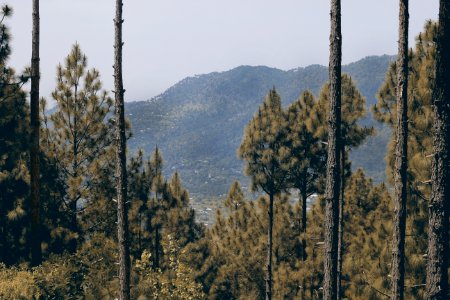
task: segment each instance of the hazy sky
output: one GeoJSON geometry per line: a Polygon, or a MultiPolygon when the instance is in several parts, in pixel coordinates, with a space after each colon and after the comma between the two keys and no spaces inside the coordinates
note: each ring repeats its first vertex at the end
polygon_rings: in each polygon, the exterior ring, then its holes
{"type": "MultiPolygon", "coordinates": [[[[240,65],[265,65],[285,70],[315,64],[328,65],[329,9],[330,0],[130,0],[124,0],[124,80],[127,101],[150,99],[185,77],[215,71],[224,71],[240,65]]],[[[55,73],[57,64],[63,61],[75,42],[79,42],[88,59],[89,66],[99,68],[106,90],[112,90],[113,36],[114,0],[41,0],[41,95],[48,98],[55,85],[55,73]]],[[[343,64],[352,62],[369,55],[395,54],[397,50],[398,27],[398,0],[342,0],[343,64]]],[[[13,51],[10,64],[20,71],[29,64],[31,53],[31,0],[10,0],[0,2],[9,4],[16,10],[9,23],[13,37],[12,44],[13,51]]],[[[414,45],[414,37],[422,30],[425,20],[438,18],[438,0],[410,0],[410,46],[414,45]]]]}

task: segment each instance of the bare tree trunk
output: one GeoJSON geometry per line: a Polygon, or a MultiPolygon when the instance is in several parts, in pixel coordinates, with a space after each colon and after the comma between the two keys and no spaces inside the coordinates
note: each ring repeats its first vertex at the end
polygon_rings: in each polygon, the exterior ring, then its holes
{"type": "Polygon", "coordinates": [[[160,266],[160,262],[159,264],[160,259],[159,252],[159,245],[160,241],[159,236],[159,226],[157,225],[155,229],[155,239],[154,250],[155,254],[154,267],[156,271],[160,266]]]}
{"type": "Polygon", "coordinates": [[[40,188],[39,179],[40,175],[39,160],[39,151],[40,153],[39,140],[40,123],[39,114],[39,93],[40,71],[40,59],[39,54],[40,32],[39,0],[33,0],[32,21],[33,19],[32,40],[31,78],[30,104],[31,108],[30,118],[31,128],[31,147],[30,152],[31,170],[30,174],[31,188],[31,265],[36,266],[40,264],[42,260],[41,243],[40,205],[40,188]]]}
{"type": "Polygon", "coordinates": [[[267,267],[266,290],[266,300],[271,300],[272,298],[272,244],[273,244],[272,240],[273,218],[274,213],[273,212],[273,211],[274,196],[272,192],[269,196],[268,219],[268,234],[267,239],[268,237],[267,254],[267,267]]]}
{"type": "Polygon", "coordinates": [[[341,115],[341,52],[342,47],[341,24],[341,5],[340,0],[331,0],[331,23],[329,75],[330,79],[330,105],[328,121],[329,125],[328,134],[328,151],[326,181],[326,189],[325,196],[326,200],[325,217],[325,236],[324,259],[324,282],[323,286],[324,294],[324,300],[333,300],[337,299],[337,271],[338,237],[339,205],[340,177],[341,115]]]}
{"type": "Polygon", "coordinates": [[[392,244],[391,295],[391,300],[403,300],[404,296],[404,269],[405,255],[404,251],[405,247],[406,213],[407,191],[407,162],[408,118],[407,114],[408,108],[407,98],[408,82],[408,27],[409,21],[408,4],[408,0],[400,0],[399,19],[399,37],[398,48],[397,71],[397,131],[396,135],[397,141],[396,145],[394,181],[395,181],[394,216],[393,240],[392,244]]]}
{"type": "Polygon", "coordinates": [[[302,216],[301,225],[302,241],[301,239],[302,245],[302,261],[306,261],[307,257],[306,248],[306,243],[305,236],[307,228],[307,197],[306,184],[302,182],[302,187],[300,191],[300,194],[302,206],[302,216]]]}
{"type": "Polygon", "coordinates": [[[339,212],[338,245],[338,251],[337,274],[337,295],[338,299],[342,299],[343,293],[341,286],[342,274],[343,251],[344,249],[343,245],[344,219],[344,204],[345,198],[344,200],[345,190],[345,169],[346,157],[344,141],[341,146],[341,165],[340,169],[341,175],[340,196],[339,207],[339,212]]]}
{"type": "MultiPolygon", "coordinates": [[[[300,191],[301,197],[302,207],[302,211],[301,230],[302,236],[301,240],[302,246],[302,262],[306,261],[307,257],[306,248],[306,238],[305,238],[307,227],[307,197],[306,182],[306,178],[302,184],[302,187],[300,191]]],[[[302,286],[302,299],[306,299],[306,281],[307,280],[303,279],[302,286]]]]}
{"type": "Polygon", "coordinates": [[[122,74],[122,22],[123,24],[122,13],[123,5],[122,0],[116,0],[116,16],[114,21],[115,27],[115,64],[114,68],[115,90],[115,102],[116,140],[117,147],[116,156],[116,179],[117,199],[118,209],[117,207],[118,220],[117,224],[118,228],[119,262],[119,280],[120,284],[119,299],[126,300],[130,300],[130,267],[129,244],[128,212],[127,207],[127,183],[126,160],[126,143],[125,128],[124,105],[124,92],[122,74]]]}
{"type": "Polygon", "coordinates": [[[449,246],[448,225],[450,198],[449,134],[450,118],[449,119],[450,92],[450,1],[446,0],[441,0],[440,5],[438,30],[436,60],[436,77],[433,91],[434,107],[434,128],[433,147],[434,155],[432,163],[432,192],[429,213],[428,254],[427,272],[426,291],[427,299],[448,299],[448,264],[449,246]]]}

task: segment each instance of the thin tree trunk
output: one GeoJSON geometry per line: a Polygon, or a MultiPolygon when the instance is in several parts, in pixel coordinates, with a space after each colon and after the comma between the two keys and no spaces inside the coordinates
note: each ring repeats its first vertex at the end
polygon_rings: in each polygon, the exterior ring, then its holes
{"type": "Polygon", "coordinates": [[[267,254],[267,267],[266,290],[266,300],[271,300],[272,298],[272,242],[273,216],[274,215],[273,210],[274,196],[272,192],[269,196],[268,220],[268,234],[267,239],[268,237],[267,254]]]}
{"type": "Polygon", "coordinates": [[[42,260],[41,243],[40,205],[40,186],[39,179],[40,175],[39,160],[39,151],[40,153],[39,140],[40,123],[39,116],[39,93],[40,71],[40,59],[39,54],[40,32],[39,0],[33,0],[32,4],[33,6],[32,17],[33,21],[32,38],[31,80],[30,102],[31,110],[30,118],[31,128],[31,147],[30,151],[31,169],[30,175],[31,187],[31,265],[36,266],[40,264],[42,260]]]}
{"type": "Polygon", "coordinates": [[[300,191],[302,207],[302,216],[301,225],[302,241],[301,239],[302,245],[302,261],[306,261],[307,257],[306,248],[306,241],[305,236],[307,228],[307,199],[306,184],[302,184],[302,187],[300,191]]]}
{"type": "Polygon", "coordinates": [[[114,21],[115,27],[115,64],[114,68],[115,94],[115,100],[116,140],[117,151],[116,152],[116,179],[117,199],[118,209],[117,207],[118,223],[117,221],[118,231],[119,259],[119,280],[120,284],[119,299],[126,300],[130,300],[130,267],[129,244],[128,212],[127,209],[127,183],[126,160],[126,143],[125,128],[124,105],[124,92],[122,74],[122,22],[123,24],[122,13],[123,5],[122,0],[116,0],[116,16],[114,21]]]}
{"type": "Polygon", "coordinates": [[[338,245],[337,280],[337,295],[338,299],[342,299],[343,293],[341,286],[342,274],[343,250],[344,250],[343,243],[344,221],[344,205],[345,197],[344,199],[345,191],[345,167],[346,159],[345,146],[342,142],[341,149],[341,164],[340,168],[341,176],[340,195],[339,208],[339,212],[338,245]]]}
{"type": "MultiPolygon", "coordinates": [[[[73,174],[73,178],[77,179],[79,175],[78,168],[79,167],[77,159],[78,159],[78,121],[77,116],[79,112],[77,108],[78,98],[77,100],[78,92],[78,83],[75,83],[74,90],[74,100],[73,123],[73,143],[72,147],[73,153],[72,170],[73,174]]],[[[78,224],[77,215],[77,210],[78,208],[77,203],[79,198],[79,189],[77,188],[75,193],[70,200],[69,204],[71,216],[70,223],[70,230],[75,233],[77,237],[70,242],[69,246],[69,250],[71,253],[75,253],[77,249],[79,243],[80,235],[78,224]]]]}
{"type": "Polygon", "coordinates": [[[438,31],[436,59],[436,78],[433,93],[434,105],[434,128],[433,147],[434,155],[432,163],[432,192],[429,213],[428,254],[427,272],[426,291],[427,299],[448,299],[448,262],[449,248],[448,223],[450,199],[449,133],[450,120],[449,116],[450,92],[450,1],[446,0],[441,0],[440,5],[438,31]]]}
{"type": "Polygon", "coordinates": [[[408,25],[409,21],[408,6],[408,0],[400,0],[399,21],[399,33],[397,71],[397,140],[396,147],[394,180],[395,184],[393,243],[392,241],[391,297],[392,300],[403,300],[404,296],[404,269],[405,256],[404,252],[405,244],[406,216],[407,188],[407,162],[408,119],[407,114],[408,108],[407,100],[408,78],[408,25]]]}
{"type": "Polygon", "coordinates": [[[160,259],[159,254],[159,245],[160,241],[159,236],[159,226],[157,225],[155,229],[155,243],[154,248],[155,258],[155,262],[154,266],[156,270],[158,269],[160,264],[159,263],[160,259]]]}
{"type": "Polygon", "coordinates": [[[339,206],[340,178],[340,162],[341,126],[341,50],[342,46],[341,25],[341,5],[340,0],[331,0],[331,23],[330,46],[330,61],[329,66],[330,88],[330,105],[328,121],[329,126],[328,135],[328,151],[326,181],[326,191],[325,196],[326,200],[325,217],[324,273],[324,300],[333,300],[337,299],[337,270],[338,236],[339,206]]]}
{"type": "MultiPolygon", "coordinates": [[[[306,261],[307,257],[306,248],[306,238],[305,238],[307,227],[307,198],[306,183],[306,179],[303,181],[301,185],[300,194],[302,209],[301,231],[302,236],[301,240],[302,246],[302,262],[306,261]]],[[[306,299],[306,281],[304,277],[302,284],[302,299],[306,299]]]]}

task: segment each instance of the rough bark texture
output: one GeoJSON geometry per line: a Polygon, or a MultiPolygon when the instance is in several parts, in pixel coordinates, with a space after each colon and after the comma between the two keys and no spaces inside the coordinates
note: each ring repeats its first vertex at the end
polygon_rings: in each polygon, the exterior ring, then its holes
{"type": "Polygon", "coordinates": [[[330,79],[330,105],[328,121],[328,153],[326,177],[326,187],[325,196],[326,200],[325,217],[325,236],[324,259],[324,300],[333,300],[337,299],[337,272],[338,238],[339,197],[340,187],[340,174],[341,114],[341,51],[342,46],[341,25],[341,5],[340,0],[331,0],[331,23],[329,75],[330,79]]]}
{"type": "Polygon", "coordinates": [[[337,295],[338,299],[342,299],[343,293],[341,286],[342,272],[342,267],[344,246],[343,242],[344,222],[344,204],[345,198],[344,200],[345,188],[345,169],[346,157],[344,141],[341,146],[341,164],[340,168],[341,176],[340,195],[339,208],[338,246],[338,251],[337,274],[337,295]]]}
{"type": "Polygon", "coordinates": [[[124,92],[122,74],[122,25],[123,21],[122,16],[122,11],[123,5],[122,0],[116,0],[116,16],[114,21],[115,25],[115,64],[114,68],[115,90],[115,100],[116,140],[117,151],[116,152],[116,178],[117,200],[118,207],[117,212],[118,217],[117,221],[118,231],[119,259],[119,279],[120,283],[119,300],[130,300],[130,267],[129,244],[128,218],[127,205],[127,184],[126,161],[126,142],[125,129],[124,106],[124,92]]]}
{"type": "Polygon", "coordinates": [[[408,0],[400,0],[399,19],[399,36],[398,47],[397,70],[397,116],[396,133],[397,141],[395,149],[395,165],[394,178],[395,186],[394,209],[393,238],[392,244],[391,285],[391,300],[403,300],[404,289],[405,257],[404,251],[405,247],[406,213],[407,191],[407,151],[408,129],[407,105],[408,73],[408,27],[409,21],[408,4],[408,0]]]}
{"type": "Polygon", "coordinates": [[[267,268],[266,289],[266,300],[271,300],[272,298],[272,240],[273,218],[273,210],[274,196],[272,192],[269,196],[268,220],[268,234],[267,239],[268,237],[267,252],[267,268]]]}
{"type": "Polygon", "coordinates": [[[31,188],[31,261],[31,265],[36,266],[40,264],[42,260],[41,245],[40,212],[40,195],[39,191],[40,187],[39,180],[40,175],[39,164],[39,132],[40,128],[39,111],[39,92],[40,70],[39,45],[40,41],[40,27],[39,4],[39,0],[33,0],[32,5],[32,20],[33,24],[32,35],[32,48],[31,71],[31,80],[30,103],[31,111],[30,115],[31,131],[31,147],[30,152],[31,170],[30,174],[31,188]]]}
{"type": "Polygon", "coordinates": [[[441,0],[440,5],[436,60],[436,76],[433,94],[435,119],[434,117],[434,133],[433,146],[434,154],[432,162],[432,191],[431,200],[429,208],[429,226],[428,249],[427,274],[426,289],[427,299],[448,299],[448,259],[449,251],[448,220],[450,189],[450,182],[449,174],[450,170],[449,161],[449,133],[450,80],[450,1],[446,0],[441,0]]]}
{"type": "Polygon", "coordinates": [[[325,196],[326,203],[325,212],[325,228],[324,271],[323,294],[325,300],[337,299],[337,277],[338,233],[339,213],[340,163],[341,129],[341,71],[342,49],[341,22],[341,0],[331,0],[331,23],[330,46],[330,63],[329,67],[330,77],[330,106],[328,120],[328,153],[325,196]]]}

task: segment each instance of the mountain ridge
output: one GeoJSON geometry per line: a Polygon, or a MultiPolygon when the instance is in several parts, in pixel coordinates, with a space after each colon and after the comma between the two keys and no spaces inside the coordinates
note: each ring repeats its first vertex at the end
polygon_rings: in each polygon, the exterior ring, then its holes
{"type": "MultiPolygon", "coordinates": [[[[309,89],[317,96],[322,86],[328,79],[327,67],[315,64],[309,66],[296,68],[285,71],[267,66],[239,66],[227,71],[196,75],[184,78],[159,95],[148,100],[125,103],[128,117],[131,121],[134,135],[129,142],[129,148],[131,153],[142,147],[148,156],[157,145],[161,149],[166,161],[166,176],[178,169],[185,185],[195,197],[223,196],[234,179],[240,179],[246,187],[246,179],[242,176],[243,162],[236,157],[236,150],[240,143],[244,129],[270,88],[275,87],[281,96],[285,106],[297,99],[303,90],[309,89]]],[[[375,103],[375,94],[384,79],[389,64],[395,56],[384,55],[382,56],[369,56],[353,63],[343,66],[343,72],[348,73],[354,78],[358,87],[370,106],[375,103]]],[[[373,138],[367,143],[386,143],[386,134],[373,138]]],[[[371,175],[380,181],[381,168],[367,171],[371,175]]],[[[368,116],[363,123],[379,126],[368,116]]],[[[363,155],[356,155],[360,161],[363,155]]],[[[362,166],[357,160],[355,166],[362,166]]]]}

